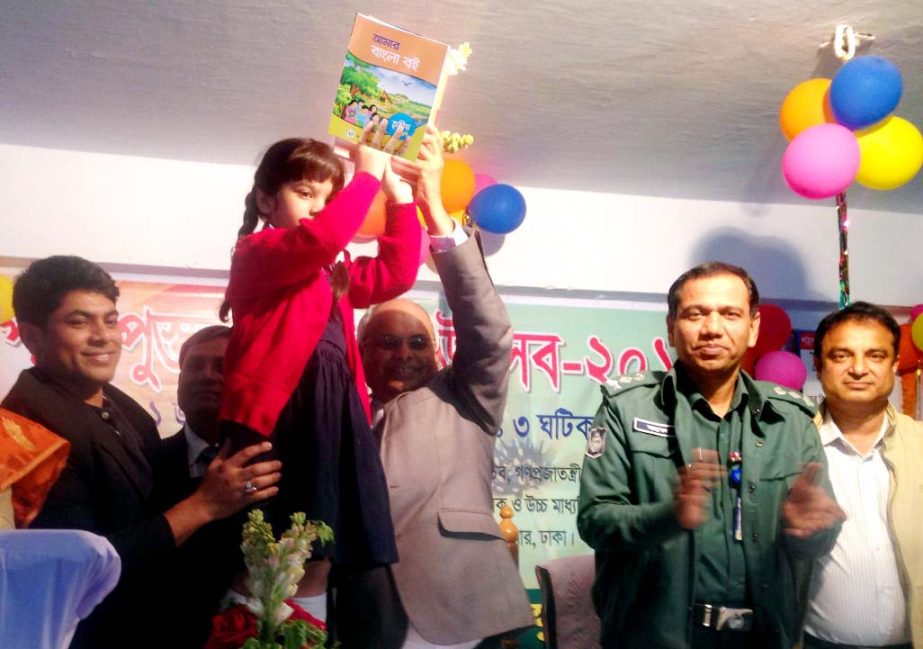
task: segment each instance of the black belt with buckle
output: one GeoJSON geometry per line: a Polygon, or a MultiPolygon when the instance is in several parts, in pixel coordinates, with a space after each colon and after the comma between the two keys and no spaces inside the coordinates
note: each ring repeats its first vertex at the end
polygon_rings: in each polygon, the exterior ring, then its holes
{"type": "Polygon", "coordinates": [[[693,625],[721,631],[729,630],[734,631],[749,631],[752,627],[754,614],[753,609],[745,608],[734,608],[716,605],[696,603],[692,607],[693,625]]]}

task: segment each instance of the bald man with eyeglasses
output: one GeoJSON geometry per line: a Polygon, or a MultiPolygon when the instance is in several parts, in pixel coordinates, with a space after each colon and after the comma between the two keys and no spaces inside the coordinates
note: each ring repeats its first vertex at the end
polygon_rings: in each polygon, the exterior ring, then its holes
{"type": "Polygon", "coordinates": [[[443,164],[438,132],[428,129],[419,160],[421,171],[415,192],[431,238],[432,253],[454,320],[456,347],[452,364],[440,371],[433,327],[426,310],[404,298],[377,305],[359,324],[359,340],[364,368],[373,399],[373,419],[389,490],[391,511],[400,559],[397,564],[341,581],[337,595],[337,634],[345,649],[374,647],[379,649],[466,648],[499,646],[501,634],[533,624],[526,592],[494,518],[491,485],[494,445],[505,406],[512,345],[512,329],[507,313],[489,277],[479,244],[447,215],[439,197],[439,181],[443,164]],[[355,625],[356,611],[361,611],[363,624],[355,625]]]}

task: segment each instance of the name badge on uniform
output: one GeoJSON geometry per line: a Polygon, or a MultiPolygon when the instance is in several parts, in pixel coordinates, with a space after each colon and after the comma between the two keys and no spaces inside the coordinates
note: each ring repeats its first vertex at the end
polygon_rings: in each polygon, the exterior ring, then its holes
{"type": "Polygon", "coordinates": [[[604,427],[598,426],[590,429],[588,433],[588,442],[586,452],[586,456],[592,459],[599,458],[605,450],[606,442],[606,435],[607,431],[604,427]]]}
{"type": "Polygon", "coordinates": [[[633,430],[663,438],[675,437],[674,425],[670,424],[655,422],[635,417],[633,420],[633,430]]]}

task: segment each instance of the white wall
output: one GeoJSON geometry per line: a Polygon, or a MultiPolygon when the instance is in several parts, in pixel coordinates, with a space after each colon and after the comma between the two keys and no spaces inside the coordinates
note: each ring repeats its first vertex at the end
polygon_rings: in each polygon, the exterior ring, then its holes
{"type": "MultiPolygon", "coordinates": [[[[584,296],[600,295],[659,301],[673,279],[690,266],[708,259],[722,259],[748,267],[768,300],[801,302],[795,309],[825,308],[838,300],[836,211],[830,202],[792,205],[740,204],[522,188],[529,210],[522,228],[507,236],[501,249],[489,259],[496,284],[528,290],[582,291],[584,296]]],[[[220,276],[229,267],[229,255],[253,172],[245,167],[0,145],[0,264],[67,252],[136,272],[220,276]]],[[[923,301],[923,265],[914,257],[923,233],[922,216],[851,209],[850,264],[853,298],[906,307],[923,301]]],[[[424,266],[419,279],[434,281],[436,276],[424,266]]],[[[795,326],[814,326],[813,315],[802,325],[794,313],[795,326]]]]}

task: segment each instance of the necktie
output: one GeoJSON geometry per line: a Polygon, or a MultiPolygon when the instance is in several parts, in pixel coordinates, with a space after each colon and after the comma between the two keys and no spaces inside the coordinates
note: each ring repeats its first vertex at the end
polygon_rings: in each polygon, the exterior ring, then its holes
{"type": "Polygon", "coordinates": [[[204,469],[208,467],[218,454],[218,450],[217,446],[208,446],[202,450],[197,459],[197,463],[204,469]]]}

